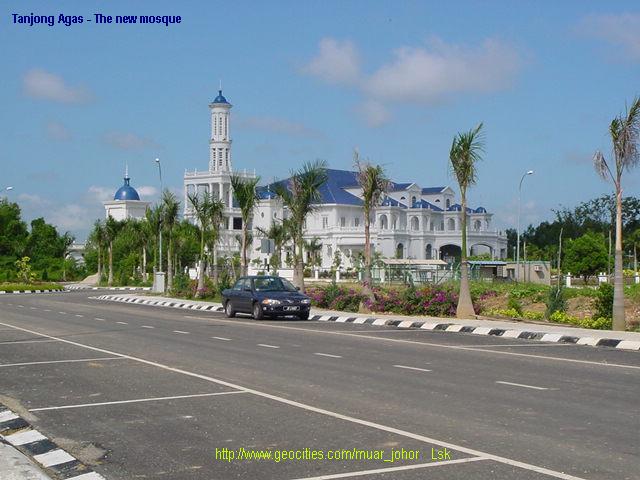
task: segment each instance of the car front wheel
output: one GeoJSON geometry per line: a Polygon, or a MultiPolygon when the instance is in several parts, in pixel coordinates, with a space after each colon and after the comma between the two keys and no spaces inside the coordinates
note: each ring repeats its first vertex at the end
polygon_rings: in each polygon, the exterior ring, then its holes
{"type": "Polygon", "coordinates": [[[225,304],[225,314],[227,318],[234,318],[236,313],[233,306],[230,300],[225,304]]]}
{"type": "Polygon", "coordinates": [[[260,320],[264,318],[263,310],[258,302],[255,302],[253,306],[253,318],[256,320],[260,320]]]}
{"type": "Polygon", "coordinates": [[[308,320],[309,318],[309,312],[305,312],[298,315],[298,318],[301,320],[308,320]]]}

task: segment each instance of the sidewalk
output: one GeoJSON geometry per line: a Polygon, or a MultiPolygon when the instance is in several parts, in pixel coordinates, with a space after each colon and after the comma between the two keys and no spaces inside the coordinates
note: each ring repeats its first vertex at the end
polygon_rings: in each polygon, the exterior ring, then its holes
{"type": "MultiPolygon", "coordinates": [[[[312,308],[310,320],[391,326],[399,328],[406,328],[498,336],[506,338],[514,338],[594,346],[611,347],[619,349],[640,351],[640,333],[578,328],[566,325],[546,324],[541,322],[496,320],[484,318],[476,319],[464,319],[421,316],[407,316],[392,314],[372,314],[368,315],[312,308]]],[[[219,303],[146,295],[124,294],[115,295],[110,294],[92,298],[103,300],[202,311],[223,311],[223,306],[219,303]]]]}
{"type": "Polygon", "coordinates": [[[11,446],[0,441],[0,475],[3,480],[51,480],[51,477],[47,476],[37,467],[32,463],[30,459],[11,446]]]}

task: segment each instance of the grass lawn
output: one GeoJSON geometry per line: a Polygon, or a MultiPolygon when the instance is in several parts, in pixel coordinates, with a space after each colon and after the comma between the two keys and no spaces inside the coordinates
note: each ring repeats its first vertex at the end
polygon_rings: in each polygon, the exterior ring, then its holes
{"type": "Polygon", "coordinates": [[[0,283],[0,291],[11,292],[15,291],[30,290],[32,291],[37,290],[64,290],[63,286],[55,283],[33,283],[29,284],[25,283],[0,283]]]}

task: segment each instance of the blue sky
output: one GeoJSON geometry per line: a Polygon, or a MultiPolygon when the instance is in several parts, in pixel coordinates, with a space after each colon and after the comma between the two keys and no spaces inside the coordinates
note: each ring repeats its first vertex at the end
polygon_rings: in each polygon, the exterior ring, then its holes
{"type": "MultiPolygon", "coordinates": [[[[525,183],[522,200],[523,224],[552,218],[551,209],[571,205],[608,192],[612,188],[597,177],[590,162],[596,148],[610,154],[607,125],[640,91],[640,9],[635,2],[542,1],[520,2],[353,1],[125,2],[36,2],[3,1],[0,38],[3,81],[0,90],[1,186],[14,185],[9,197],[20,203],[27,218],[41,216],[83,239],[93,220],[104,215],[101,203],[119,187],[125,162],[144,199],[154,199],[159,185],[154,157],[162,158],[164,183],[180,193],[184,170],[207,168],[209,131],[208,104],[216,95],[220,78],[232,109],[233,166],[237,169],[256,169],[265,181],[282,177],[305,161],[323,158],[334,168],[351,168],[353,147],[373,162],[383,164],[395,181],[413,181],[423,186],[455,184],[448,170],[448,149],[455,133],[485,122],[486,147],[477,185],[470,191],[470,203],[489,208],[500,227],[514,226],[518,179],[528,168],[537,171],[525,183]],[[14,24],[12,13],[40,15],[79,15],[93,19],[94,12],[114,15],[181,15],[181,25],[160,25],[29,25],[14,24]]],[[[640,168],[625,175],[625,193],[639,195],[640,168]]]]}

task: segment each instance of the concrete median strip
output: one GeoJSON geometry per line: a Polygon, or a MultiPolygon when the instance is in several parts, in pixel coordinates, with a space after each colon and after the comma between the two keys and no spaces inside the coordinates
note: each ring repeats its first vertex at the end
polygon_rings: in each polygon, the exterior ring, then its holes
{"type": "MultiPolygon", "coordinates": [[[[552,331],[537,331],[527,330],[522,327],[516,329],[510,328],[502,328],[484,325],[469,325],[455,319],[448,319],[444,322],[437,318],[419,319],[412,320],[374,317],[353,316],[334,314],[314,314],[308,320],[315,321],[361,324],[394,327],[407,330],[414,329],[460,333],[468,333],[476,335],[488,335],[498,337],[540,341],[546,343],[550,342],[612,348],[630,351],[640,351],[640,333],[637,341],[623,338],[602,338],[594,336],[583,336],[578,330],[574,336],[552,331]]],[[[155,298],[146,296],[106,294],[91,298],[99,300],[194,310],[221,312],[225,311],[222,304],[197,301],[180,300],[171,301],[166,298],[155,298]]],[[[612,337],[617,332],[611,332],[612,337]]]]}
{"type": "Polygon", "coordinates": [[[68,480],[104,480],[103,476],[94,471],[89,467],[78,460],[42,433],[34,428],[25,420],[0,403],[0,439],[18,450],[21,454],[39,464],[49,476],[41,478],[64,478],[68,480]]]}

